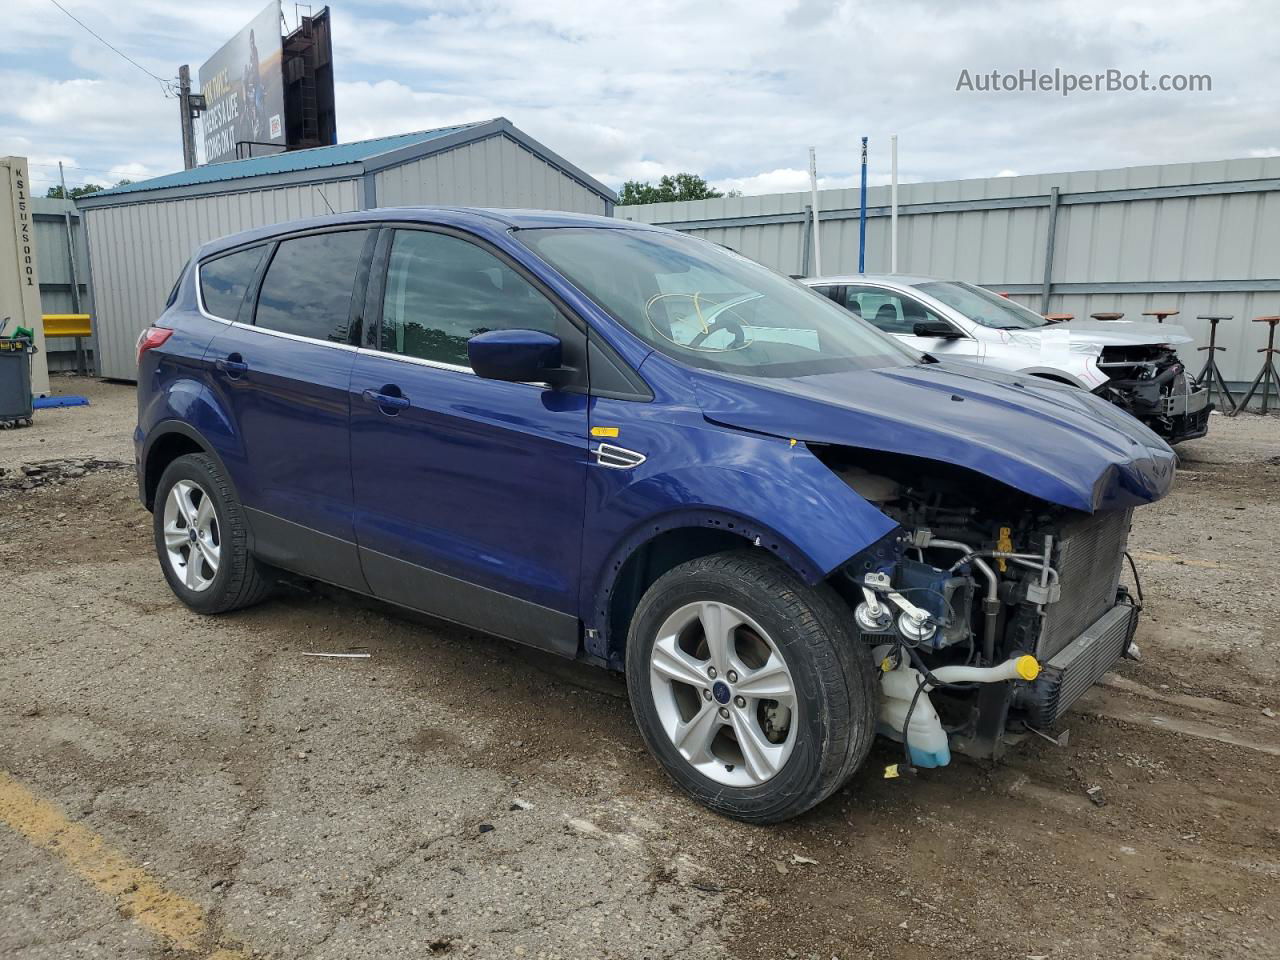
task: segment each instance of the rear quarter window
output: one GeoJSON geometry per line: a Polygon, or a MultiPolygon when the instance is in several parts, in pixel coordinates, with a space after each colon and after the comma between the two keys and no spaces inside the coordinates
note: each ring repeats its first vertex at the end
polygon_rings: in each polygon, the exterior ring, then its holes
{"type": "Polygon", "coordinates": [[[201,295],[205,310],[210,315],[229,321],[236,320],[246,292],[263,257],[266,246],[256,246],[201,263],[199,277],[201,295]]]}

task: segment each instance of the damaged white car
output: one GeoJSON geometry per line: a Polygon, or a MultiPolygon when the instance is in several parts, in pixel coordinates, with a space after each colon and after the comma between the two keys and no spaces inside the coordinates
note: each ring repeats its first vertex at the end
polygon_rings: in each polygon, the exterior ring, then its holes
{"type": "Polygon", "coordinates": [[[1178,357],[1175,347],[1194,342],[1181,326],[1140,321],[1076,319],[1056,323],[1007,298],[966,282],[921,276],[868,274],[803,280],[807,284],[882,330],[921,351],[940,358],[970,361],[1002,371],[1033,375],[1090,390],[1130,413],[1171,444],[1206,435],[1211,407],[1207,387],[1198,385],[1178,357]]]}

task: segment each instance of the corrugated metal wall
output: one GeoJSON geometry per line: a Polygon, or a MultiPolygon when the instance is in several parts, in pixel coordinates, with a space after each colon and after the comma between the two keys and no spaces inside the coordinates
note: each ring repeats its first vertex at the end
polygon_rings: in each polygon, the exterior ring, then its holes
{"type": "MultiPolygon", "coordinates": [[[[72,232],[76,253],[77,278],[80,289],[80,312],[93,313],[90,291],[88,254],[79,214],[73,201],[34,197],[32,204],[40,274],[41,311],[45,314],[65,314],[75,312],[72,294],[64,214],[70,211],[72,232]]],[[[71,370],[75,367],[74,338],[46,338],[46,355],[49,371],[71,370]]]]}
{"type": "Polygon", "coordinates": [[[359,210],[362,197],[359,180],[350,179],[315,185],[299,185],[82,210],[87,227],[96,301],[95,325],[100,376],[133,380],[136,370],[135,347],[138,334],[158,316],[180,270],[197,247],[209,240],[250,228],[326,214],[359,210]]]}
{"type": "Polygon", "coordinates": [[[376,205],[382,207],[441,204],[493,207],[547,209],[607,215],[606,200],[506,136],[496,136],[375,173],[376,205]]]}
{"type": "MultiPolygon", "coordinates": [[[[1229,349],[1218,357],[1228,381],[1249,381],[1256,374],[1267,327],[1250,322],[1258,315],[1280,313],[1280,157],[903,185],[899,186],[899,272],[962,278],[1008,292],[1038,311],[1041,307],[1053,187],[1059,189],[1048,311],[1083,315],[1113,309],[1133,318],[1150,309],[1177,309],[1179,322],[1202,344],[1207,342],[1208,323],[1195,319],[1197,314],[1232,314],[1235,318],[1219,328],[1219,344],[1229,349]]],[[[787,274],[807,273],[807,192],[616,208],[615,216],[668,225],[722,243],[787,274]]],[[[822,269],[825,275],[856,273],[858,250],[858,190],[820,192],[822,269]]],[[[866,271],[890,270],[889,187],[868,189],[866,271]]],[[[1184,349],[1188,364],[1202,363],[1204,355],[1184,349]]]]}

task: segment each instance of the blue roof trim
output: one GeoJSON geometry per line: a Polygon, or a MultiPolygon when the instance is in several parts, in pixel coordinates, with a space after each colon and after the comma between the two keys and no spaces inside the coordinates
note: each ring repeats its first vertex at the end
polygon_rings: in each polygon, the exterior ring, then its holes
{"type": "Polygon", "coordinates": [[[313,184],[332,179],[363,178],[366,191],[363,206],[368,207],[377,202],[369,197],[372,173],[495,136],[506,136],[560,172],[600,196],[608,207],[617,200],[616,192],[516,128],[507,118],[499,117],[490,120],[337,145],[212,164],[90,194],[77,200],[77,206],[87,208],[112,206],[156,200],[185,198],[289,184],[313,184]]]}
{"type": "Polygon", "coordinates": [[[217,183],[244,178],[312,170],[366,161],[388,153],[419,145],[492,122],[486,121],[340,144],[205,165],[94,193],[95,199],[169,188],[217,183]]]}

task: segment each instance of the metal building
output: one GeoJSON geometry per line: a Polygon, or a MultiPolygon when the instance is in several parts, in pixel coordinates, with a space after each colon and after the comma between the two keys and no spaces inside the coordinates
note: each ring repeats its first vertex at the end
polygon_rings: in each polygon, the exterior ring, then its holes
{"type": "MultiPolygon", "coordinates": [[[[1119,311],[1134,319],[1154,308],[1180,310],[1175,320],[1204,344],[1208,327],[1196,314],[1232,314],[1234,319],[1219,327],[1220,361],[1227,380],[1248,383],[1259,369],[1258,348],[1266,344],[1266,326],[1250,322],[1255,316],[1280,313],[1280,157],[956,181],[900,185],[898,272],[960,278],[1003,292],[1041,312],[1069,312],[1080,318],[1099,311],[1119,311]]],[[[619,207],[614,215],[676,228],[723,244],[788,274],[814,274],[808,192],[619,207]]],[[[856,188],[819,192],[821,269],[826,276],[858,272],[859,197],[856,188]]],[[[889,187],[868,189],[866,271],[890,271],[889,187]]],[[[1190,351],[1185,359],[1194,364],[1205,355],[1190,351]]]]}
{"type": "Polygon", "coordinates": [[[501,118],[482,122],[209,165],[91,194],[78,200],[87,235],[92,277],[98,369],[101,376],[133,380],[135,373],[134,345],[140,332],[158,315],[180,269],[197,246],[211,239],[250,228],[319,215],[379,207],[434,204],[551,209],[610,215],[617,197],[613,191],[501,118]]]}

